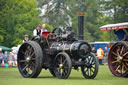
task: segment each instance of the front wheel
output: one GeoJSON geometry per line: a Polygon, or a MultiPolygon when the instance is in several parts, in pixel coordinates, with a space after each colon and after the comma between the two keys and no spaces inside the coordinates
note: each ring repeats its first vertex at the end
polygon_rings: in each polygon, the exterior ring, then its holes
{"type": "Polygon", "coordinates": [[[98,66],[99,68],[98,62],[96,57],[91,53],[92,54],[90,54],[84,59],[82,60],[86,63],[85,64],[84,66],[81,66],[81,70],[84,77],[88,79],[94,79],[96,76],[98,72],[98,66]]]}
{"type": "Polygon", "coordinates": [[[68,54],[63,52],[62,52],[60,53],[56,56],[56,57],[54,61],[54,72],[56,76],[57,77],[61,79],[67,79],[69,77],[72,67],[71,59],[70,58],[68,54]]]}
{"type": "Polygon", "coordinates": [[[49,71],[53,77],[57,77],[56,76],[54,72],[53,68],[50,68],[49,71]]]}

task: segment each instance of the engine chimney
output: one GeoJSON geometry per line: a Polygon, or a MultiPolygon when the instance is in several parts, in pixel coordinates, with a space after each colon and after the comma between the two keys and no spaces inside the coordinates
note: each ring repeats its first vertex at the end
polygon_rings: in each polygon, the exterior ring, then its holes
{"type": "Polygon", "coordinates": [[[84,40],[84,13],[79,13],[78,16],[78,39],[80,40],[84,40]]]}

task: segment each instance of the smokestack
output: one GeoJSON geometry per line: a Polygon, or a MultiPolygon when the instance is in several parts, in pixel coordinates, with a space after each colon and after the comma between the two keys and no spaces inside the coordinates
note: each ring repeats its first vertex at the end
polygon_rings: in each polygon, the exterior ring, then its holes
{"type": "Polygon", "coordinates": [[[84,40],[84,13],[79,13],[78,16],[78,39],[80,40],[84,40]]]}

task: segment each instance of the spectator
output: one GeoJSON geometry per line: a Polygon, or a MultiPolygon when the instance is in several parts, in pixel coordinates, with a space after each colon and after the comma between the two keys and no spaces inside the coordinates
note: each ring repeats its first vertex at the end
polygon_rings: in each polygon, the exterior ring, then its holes
{"type": "Polygon", "coordinates": [[[44,24],[42,25],[41,34],[43,32],[47,32],[46,25],[44,24]]]}
{"type": "Polygon", "coordinates": [[[96,52],[95,47],[92,47],[92,52],[96,57],[96,52]]]}
{"type": "Polygon", "coordinates": [[[15,54],[12,49],[11,52],[9,54],[8,60],[9,66],[13,66],[14,64],[14,58],[15,54]]]}
{"type": "Polygon", "coordinates": [[[13,62],[13,66],[17,66],[17,51],[15,50],[13,51],[14,55],[13,62]]]}
{"type": "Polygon", "coordinates": [[[25,35],[24,38],[23,43],[27,41],[29,41],[29,39],[28,35],[25,35]]]}
{"type": "Polygon", "coordinates": [[[5,62],[5,58],[2,51],[2,48],[0,48],[0,65],[2,65],[2,61],[4,63],[5,62]]]}
{"type": "Polygon", "coordinates": [[[92,47],[92,52],[95,53],[96,53],[95,47],[92,47]]]}
{"type": "Polygon", "coordinates": [[[103,48],[99,48],[97,51],[97,57],[99,61],[99,64],[102,65],[103,58],[104,52],[102,49],[103,48]]]}
{"type": "Polygon", "coordinates": [[[108,62],[108,56],[109,48],[105,47],[104,54],[104,59],[103,57],[104,61],[104,64],[107,64],[108,62]]]}
{"type": "Polygon", "coordinates": [[[108,48],[106,46],[105,49],[104,54],[106,58],[108,55],[108,48]]]}
{"type": "Polygon", "coordinates": [[[34,36],[40,36],[41,34],[40,26],[39,24],[36,28],[35,30],[34,28],[33,35],[34,36]]]}

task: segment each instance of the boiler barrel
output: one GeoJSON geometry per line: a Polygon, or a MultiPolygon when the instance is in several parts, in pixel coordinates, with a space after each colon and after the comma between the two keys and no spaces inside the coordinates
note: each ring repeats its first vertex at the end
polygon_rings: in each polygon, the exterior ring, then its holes
{"type": "Polygon", "coordinates": [[[60,52],[65,52],[69,54],[71,56],[76,57],[80,58],[79,57],[83,58],[87,56],[85,55],[88,55],[91,51],[91,47],[87,42],[83,41],[76,41],[71,43],[67,42],[65,42],[59,43],[61,42],[56,42],[52,43],[51,48],[50,46],[50,50],[54,53],[52,54],[56,54],[60,52]]]}

